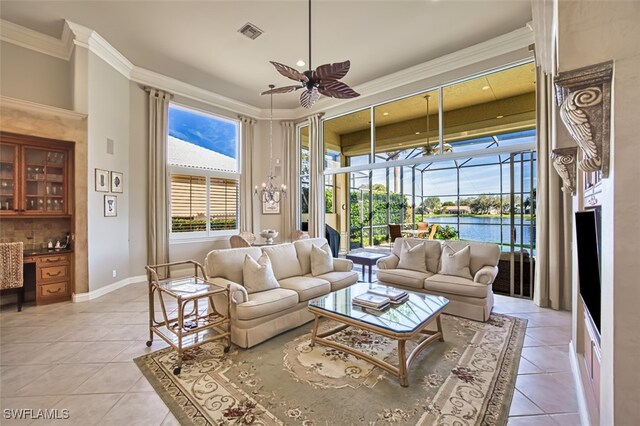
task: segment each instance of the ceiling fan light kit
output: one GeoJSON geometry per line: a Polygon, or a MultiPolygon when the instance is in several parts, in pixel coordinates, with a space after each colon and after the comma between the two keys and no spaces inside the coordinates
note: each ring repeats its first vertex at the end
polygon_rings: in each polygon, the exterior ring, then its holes
{"type": "Polygon", "coordinates": [[[321,95],[341,99],[347,99],[361,96],[346,84],[340,81],[348,72],[350,68],[350,60],[342,62],[322,65],[313,70],[311,66],[311,0],[309,0],[309,70],[301,72],[291,67],[277,62],[271,61],[270,62],[280,74],[292,80],[300,82],[300,84],[271,89],[262,93],[262,95],[271,94],[287,93],[302,89],[304,89],[300,96],[300,104],[305,108],[311,108],[320,97],[321,95]]]}

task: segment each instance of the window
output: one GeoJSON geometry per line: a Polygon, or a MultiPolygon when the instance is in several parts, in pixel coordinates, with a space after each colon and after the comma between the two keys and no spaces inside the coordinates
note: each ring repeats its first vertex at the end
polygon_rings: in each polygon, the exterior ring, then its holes
{"type": "Polygon", "coordinates": [[[169,108],[168,167],[170,178],[170,199],[171,239],[203,238],[234,233],[239,229],[238,217],[239,199],[238,144],[239,122],[171,104],[169,108]]]}

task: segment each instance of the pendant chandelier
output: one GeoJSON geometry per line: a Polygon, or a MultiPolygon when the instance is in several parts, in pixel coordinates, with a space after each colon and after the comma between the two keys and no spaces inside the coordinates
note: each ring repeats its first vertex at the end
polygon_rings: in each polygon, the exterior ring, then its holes
{"type": "MultiPolygon", "coordinates": [[[[269,140],[270,144],[269,167],[269,173],[265,182],[262,183],[260,191],[255,185],[254,195],[258,196],[262,203],[274,204],[278,204],[282,199],[286,197],[286,185],[283,184],[278,186],[273,169],[273,115],[273,92],[270,95],[270,129],[269,140]]],[[[272,83],[268,88],[272,89],[275,87],[272,83]]]]}

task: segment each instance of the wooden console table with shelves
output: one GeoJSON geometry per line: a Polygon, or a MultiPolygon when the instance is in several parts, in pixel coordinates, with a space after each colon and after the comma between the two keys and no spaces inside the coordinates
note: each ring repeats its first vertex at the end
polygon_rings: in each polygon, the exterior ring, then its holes
{"type": "Polygon", "coordinates": [[[185,261],[165,264],[147,266],[149,293],[149,339],[146,343],[148,348],[153,344],[154,333],[176,350],[178,357],[177,364],[173,371],[174,375],[180,374],[184,350],[220,339],[226,339],[225,354],[229,351],[231,344],[231,335],[229,314],[230,310],[230,293],[228,285],[224,287],[208,282],[202,265],[194,261],[185,261]],[[192,265],[194,269],[194,275],[187,277],[160,279],[169,268],[182,265],[192,265]],[[217,311],[213,302],[213,296],[223,296],[226,300],[226,312],[222,313],[217,311]],[[170,317],[166,299],[177,302],[177,316],[170,317]],[[159,306],[162,314],[161,318],[156,319],[155,310],[156,301],[159,306]]]}

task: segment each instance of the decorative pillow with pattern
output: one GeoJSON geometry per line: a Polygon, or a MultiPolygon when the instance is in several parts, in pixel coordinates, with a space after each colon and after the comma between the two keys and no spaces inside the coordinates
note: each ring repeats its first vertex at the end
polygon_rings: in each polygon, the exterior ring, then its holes
{"type": "Polygon", "coordinates": [[[328,244],[325,244],[321,247],[314,245],[311,246],[310,260],[311,258],[311,272],[313,276],[317,276],[334,271],[333,256],[328,244]]]}
{"type": "Polygon", "coordinates": [[[269,256],[264,252],[258,259],[257,261],[248,255],[245,255],[243,266],[244,286],[249,294],[280,287],[275,277],[269,256]]]}
{"type": "Polygon", "coordinates": [[[402,241],[398,266],[399,269],[406,269],[424,272],[426,271],[426,248],[424,243],[420,243],[412,247],[406,239],[402,241]]]}
{"type": "Polygon", "coordinates": [[[470,246],[467,246],[457,252],[452,247],[445,243],[443,247],[440,263],[439,274],[455,276],[466,278],[471,280],[472,278],[469,265],[470,265],[470,246]]]}

